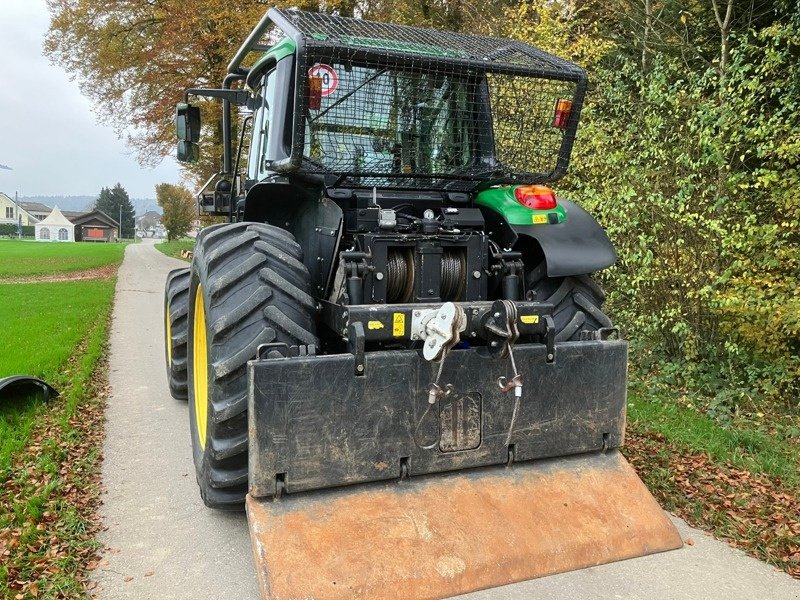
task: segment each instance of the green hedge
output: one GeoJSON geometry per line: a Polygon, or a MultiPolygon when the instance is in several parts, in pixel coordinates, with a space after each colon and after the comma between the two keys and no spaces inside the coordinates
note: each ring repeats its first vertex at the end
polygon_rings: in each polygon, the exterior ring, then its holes
{"type": "MultiPolygon", "coordinates": [[[[0,236],[16,236],[18,233],[18,228],[16,224],[4,223],[0,225],[0,236]]],[[[35,227],[31,225],[32,226],[22,226],[22,235],[25,237],[35,237],[35,227]]]]}

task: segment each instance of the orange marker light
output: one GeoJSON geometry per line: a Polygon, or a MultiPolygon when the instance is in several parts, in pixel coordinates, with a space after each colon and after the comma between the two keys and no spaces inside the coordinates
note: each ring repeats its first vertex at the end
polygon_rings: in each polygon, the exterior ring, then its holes
{"type": "Polygon", "coordinates": [[[556,208],[557,204],[556,196],[550,188],[540,185],[519,186],[513,191],[518,202],[529,209],[536,210],[547,210],[556,208]]]}
{"type": "Polygon", "coordinates": [[[323,78],[320,76],[309,75],[308,80],[309,91],[308,102],[308,108],[311,110],[318,110],[321,108],[322,88],[323,78]]]}
{"type": "Polygon", "coordinates": [[[556,103],[554,116],[552,126],[563,130],[567,128],[570,118],[572,107],[572,101],[565,99],[559,99],[556,103]]]}

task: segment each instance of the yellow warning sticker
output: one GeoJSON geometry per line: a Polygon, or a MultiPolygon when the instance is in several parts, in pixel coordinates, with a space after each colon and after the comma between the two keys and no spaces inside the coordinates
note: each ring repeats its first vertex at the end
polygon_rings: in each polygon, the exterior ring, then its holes
{"type": "Polygon", "coordinates": [[[374,320],[370,320],[372,321],[368,321],[368,329],[373,330],[377,330],[382,329],[384,328],[384,324],[380,321],[374,320]]]}
{"type": "Polygon", "coordinates": [[[398,337],[404,336],[405,332],[405,314],[403,313],[397,312],[393,314],[393,336],[398,337]]]}
{"type": "Polygon", "coordinates": [[[535,324],[539,323],[539,315],[522,315],[520,318],[521,322],[525,324],[535,324]]]}
{"type": "Polygon", "coordinates": [[[533,214],[532,217],[532,223],[535,224],[544,224],[548,223],[548,216],[545,214],[533,214]]]}

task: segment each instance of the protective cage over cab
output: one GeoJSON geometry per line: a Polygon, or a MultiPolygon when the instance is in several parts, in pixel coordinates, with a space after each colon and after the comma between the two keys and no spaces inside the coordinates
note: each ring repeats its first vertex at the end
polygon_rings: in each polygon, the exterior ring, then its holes
{"type": "Polygon", "coordinates": [[[586,72],[573,64],[521,42],[380,23],[302,11],[271,9],[228,67],[234,75],[249,52],[265,50],[258,43],[265,35],[289,52],[294,45],[294,104],[287,112],[283,144],[269,168],[278,172],[297,171],[332,176],[325,184],[336,187],[367,187],[471,189],[481,183],[542,182],[561,178],[567,169],[586,86],[586,72]]]}

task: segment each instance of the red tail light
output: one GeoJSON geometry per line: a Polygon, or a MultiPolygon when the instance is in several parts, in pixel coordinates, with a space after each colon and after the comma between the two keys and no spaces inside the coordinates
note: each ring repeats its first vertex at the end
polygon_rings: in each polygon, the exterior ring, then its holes
{"type": "Polygon", "coordinates": [[[557,204],[556,196],[550,188],[540,185],[519,186],[513,191],[518,202],[529,209],[538,210],[547,210],[556,208],[557,204]]]}
{"type": "Polygon", "coordinates": [[[321,76],[309,75],[308,80],[309,91],[308,100],[308,108],[311,110],[319,110],[321,107],[322,87],[323,79],[321,76]]]}
{"type": "Polygon", "coordinates": [[[570,118],[572,107],[572,101],[565,99],[559,99],[556,103],[555,111],[552,126],[563,130],[567,128],[570,118]]]}

